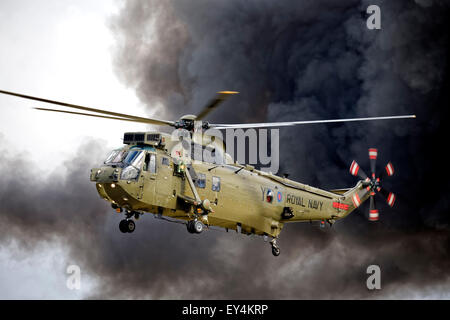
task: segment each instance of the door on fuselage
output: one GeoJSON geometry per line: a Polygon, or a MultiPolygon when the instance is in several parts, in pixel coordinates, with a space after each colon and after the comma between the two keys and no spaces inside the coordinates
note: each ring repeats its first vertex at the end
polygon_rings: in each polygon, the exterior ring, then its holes
{"type": "Polygon", "coordinates": [[[173,183],[173,167],[172,160],[169,156],[163,155],[157,155],[156,160],[156,182],[155,193],[156,197],[155,201],[157,205],[161,207],[175,209],[176,207],[176,202],[175,189],[173,183]]]}
{"type": "Polygon", "coordinates": [[[155,205],[155,193],[157,173],[156,160],[156,153],[151,152],[147,151],[145,155],[141,177],[141,188],[142,192],[141,197],[142,201],[146,203],[151,205],[155,205]]]}

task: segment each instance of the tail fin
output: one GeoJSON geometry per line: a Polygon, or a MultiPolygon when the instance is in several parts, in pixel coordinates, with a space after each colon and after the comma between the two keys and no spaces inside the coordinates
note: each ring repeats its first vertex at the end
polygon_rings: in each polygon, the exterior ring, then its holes
{"type": "Polygon", "coordinates": [[[367,189],[364,185],[362,180],[360,180],[356,185],[356,186],[352,188],[344,194],[345,198],[345,202],[352,205],[356,208],[360,206],[367,199],[369,195],[369,193],[367,189]]]}
{"type": "Polygon", "coordinates": [[[364,185],[361,179],[354,187],[342,194],[341,203],[346,209],[345,213],[342,217],[347,215],[360,206],[363,202],[369,198],[370,193],[364,185]]]}

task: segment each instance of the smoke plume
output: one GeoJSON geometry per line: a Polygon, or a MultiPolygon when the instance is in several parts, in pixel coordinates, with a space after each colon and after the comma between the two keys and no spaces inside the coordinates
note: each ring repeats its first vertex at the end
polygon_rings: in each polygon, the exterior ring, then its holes
{"type": "Polygon", "coordinates": [[[205,103],[219,90],[235,90],[241,92],[210,114],[208,121],[226,123],[323,119],[406,114],[417,114],[416,120],[304,126],[280,129],[280,172],[290,173],[292,179],[326,189],[348,187],[357,182],[348,173],[349,165],[354,158],[369,172],[368,147],[379,148],[378,171],[390,160],[397,173],[384,185],[398,195],[396,207],[391,209],[379,198],[380,221],[375,224],[367,221],[367,206],[363,206],[326,232],[308,224],[287,224],[280,236],[281,255],[277,259],[271,255],[269,245],[259,238],[215,231],[189,235],[183,225],[170,224],[145,215],[139,220],[134,234],[120,234],[117,225],[121,219],[97,194],[88,177],[89,169],[100,162],[105,152],[97,140],[87,141],[67,164],[67,175],[55,173],[45,178],[32,175],[32,164],[0,152],[0,202],[0,243],[18,242],[23,250],[31,250],[50,241],[58,241],[66,247],[73,261],[99,281],[90,298],[237,298],[254,299],[345,298],[450,298],[449,174],[444,155],[447,138],[444,120],[448,118],[449,72],[448,4],[443,1],[330,1],[267,1],[259,0],[201,1],[154,1],[125,1],[119,13],[109,23],[116,37],[114,58],[116,73],[126,85],[133,87],[150,111],[157,110],[160,118],[175,119],[184,114],[199,112],[205,103]],[[366,288],[366,268],[372,264],[380,265],[382,275],[382,290],[373,293],[366,288]],[[381,30],[366,29],[366,8],[372,4],[380,5],[382,18],[381,30]]]}

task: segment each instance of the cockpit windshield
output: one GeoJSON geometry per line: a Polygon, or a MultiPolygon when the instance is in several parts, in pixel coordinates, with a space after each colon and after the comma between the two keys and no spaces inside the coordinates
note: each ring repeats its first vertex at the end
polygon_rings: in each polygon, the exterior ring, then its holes
{"type": "Polygon", "coordinates": [[[108,156],[104,162],[106,164],[120,164],[124,160],[127,155],[127,150],[123,149],[115,149],[117,150],[113,150],[108,156]]]}
{"type": "Polygon", "coordinates": [[[140,164],[144,155],[144,151],[140,150],[131,150],[126,157],[123,161],[123,162],[126,166],[131,165],[137,168],[140,168],[140,164]]]}
{"type": "Polygon", "coordinates": [[[123,168],[120,179],[125,180],[137,180],[145,157],[146,151],[140,148],[133,147],[129,149],[126,148],[114,150],[109,154],[104,163],[107,165],[117,166],[118,167],[123,168]]]}

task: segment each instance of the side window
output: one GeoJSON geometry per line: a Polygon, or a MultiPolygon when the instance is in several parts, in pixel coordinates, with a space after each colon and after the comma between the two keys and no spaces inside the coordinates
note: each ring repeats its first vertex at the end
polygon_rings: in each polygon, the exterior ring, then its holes
{"type": "Polygon", "coordinates": [[[206,175],[201,173],[198,173],[197,175],[196,186],[200,188],[205,188],[206,184],[206,175]]]}
{"type": "Polygon", "coordinates": [[[149,171],[151,173],[156,173],[156,156],[155,154],[147,153],[145,159],[144,165],[144,169],[145,171],[149,171]]]}
{"type": "Polygon", "coordinates": [[[149,169],[150,173],[156,173],[156,156],[155,154],[151,154],[150,157],[149,169]]]}
{"type": "Polygon", "coordinates": [[[164,157],[163,156],[161,161],[162,165],[170,166],[170,160],[168,158],[164,157]]]}
{"type": "Polygon", "coordinates": [[[216,191],[216,192],[220,191],[220,178],[215,176],[213,176],[212,179],[212,191],[216,191]]]}

